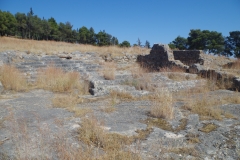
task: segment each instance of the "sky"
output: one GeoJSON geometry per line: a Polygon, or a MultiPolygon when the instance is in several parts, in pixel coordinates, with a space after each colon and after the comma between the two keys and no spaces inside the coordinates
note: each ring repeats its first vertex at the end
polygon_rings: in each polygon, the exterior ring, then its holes
{"type": "Polygon", "coordinates": [[[23,13],[28,13],[31,7],[32,7],[34,14],[41,18],[43,17],[46,19],[53,17],[58,22],[69,22],[72,24],[74,29],[80,28],[85,25],[88,28],[93,27],[97,34],[100,30],[104,30],[108,33],[118,38],[119,42],[126,40],[132,44],[137,43],[138,37],[144,46],[147,39],[151,45],[155,43],[162,43],[167,44],[174,40],[177,36],[181,36],[187,38],[191,29],[197,29],[221,32],[223,36],[228,36],[230,31],[240,31],[240,0],[147,0],[67,0],[0,0],[0,10],[4,11],[8,11],[14,14],[18,12],[23,13]]]}

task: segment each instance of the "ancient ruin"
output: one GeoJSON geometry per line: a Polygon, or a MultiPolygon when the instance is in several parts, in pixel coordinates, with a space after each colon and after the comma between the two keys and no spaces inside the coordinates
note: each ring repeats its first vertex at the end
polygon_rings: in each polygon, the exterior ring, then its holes
{"type": "Polygon", "coordinates": [[[66,72],[76,72],[81,74],[80,80],[87,89],[87,93],[81,95],[78,88],[68,92],[60,93],[35,87],[24,92],[13,92],[7,89],[0,83],[0,159],[57,159],[61,159],[62,155],[67,156],[93,156],[93,159],[107,155],[113,148],[116,157],[115,143],[108,144],[104,146],[101,137],[103,132],[114,135],[121,143],[120,152],[130,155],[138,159],[237,159],[240,155],[240,107],[239,92],[214,88],[212,83],[208,83],[207,79],[221,81],[231,81],[231,89],[240,89],[240,78],[225,68],[233,63],[232,59],[207,55],[198,50],[188,51],[173,51],[167,45],[155,44],[149,54],[133,55],[125,53],[121,56],[113,57],[109,54],[103,55],[93,52],[84,53],[77,51],[69,53],[65,52],[51,55],[30,53],[22,51],[8,51],[0,52],[0,66],[8,64],[16,67],[33,87],[39,75],[39,68],[43,70],[51,66],[61,69],[66,72]],[[84,133],[81,129],[85,120],[96,121],[95,128],[101,131],[95,138],[90,137],[89,141],[85,141],[80,138],[84,133]],[[114,78],[107,79],[103,75],[107,72],[114,72],[114,78]],[[153,109],[157,107],[161,111],[169,114],[158,116],[153,109]],[[54,106],[53,99],[60,95],[60,104],[54,106]],[[181,72],[170,71],[173,67],[181,68],[181,72]],[[109,62],[113,63],[112,67],[103,66],[109,62]],[[61,106],[64,102],[68,102],[66,107],[61,106]],[[168,68],[162,72],[161,68],[168,68]],[[106,151],[107,145],[111,149],[106,151]],[[92,138],[97,141],[91,142],[92,138]],[[73,104],[74,100],[74,106],[68,107],[73,104]]]}

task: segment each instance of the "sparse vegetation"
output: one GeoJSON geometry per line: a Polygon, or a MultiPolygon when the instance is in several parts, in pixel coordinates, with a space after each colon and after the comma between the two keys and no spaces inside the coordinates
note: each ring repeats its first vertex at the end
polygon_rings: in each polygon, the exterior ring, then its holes
{"type": "Polygon", "coordinates": [[[39,70],[38,73],[37,85],[38,87],[56,92],[70,92],[72,89],[77,88],[81,91],[83,86],[80,83],[80,74],[77,72],[65,72],[58,68],[56,68],[52,66],[48,67],[49,68],[39,70]]]}
{"type": "Polygon", "coordinates": [[[108,159],[135,159],[141,159],[138,155],[131,152],[126,149],[126,147],[124,150],[124,146],[132,143],[133,139],[130,137],[123,136],[115,133],[108,133],[100,126],[99,125],[97,120],[93,117],[89,118],[91,119],[83,119],[82,124],[81,122],[81,127],[79,130],[79,140],[90,146],[93,145],[104,150],[106,154],[103,155],[103,158],[108,159]]]}
{"type": "Polygon", "coordinates": [[[237,59],[236,61],[232,63],[225,66],[224,67],[225,69],[229,69],[238,70],[240,69],[240,59],[237,59]]]}
{"type": "Polygon", "coordinates": [[[173,66],[169,67],[165,67],[159,68],[159,71],[162,72],[174,72],[185,73],[185,70],[182,68],[176,66],[173,66]]]}
{"type": "Polygon", "coordinates": [[[103,65],[103,69],[101,71],[103,75],[106,80],[114,80],[115,78],[116,64],[113,62],[105,62],[103,65]]]}
{"type": "Polygon", "coordinates": [[[116,104],[116,100],[118,99],[128,101],[135,100],[135,99],[130,93],[118,91],[113,90],[110,92],[110,96],[112,100],[114,103],[115,104],[116,104]]]}
{"type": "Polygon", "coordinates": [[[186,118],[180,120],[181,123],[180,124],[178,127],[173,129],[171,125],[167,120],[160,118],[149,118],[145,120],[144,123],[145,123],[150,127],[154,126],[155,127],[161,128],[161,129],[177,133],[182,130],[184,130],[187,124],[187,119],[184,119],[186,118]]]}
{"type": "Polygon", "coordinates": [[[52,99],[52,103],[54,107],[61,108],[65,108],[69,111],[74,113],[75,115],[75,116],[79,117],[80,115],[80,117],[84,116],[88,113],[92,112],[92,110],[88,108],[83,108],[77,107],[77,104],[82,103],[83,103],[83,99],[80,98],[79,99],[77,95],[69,94],[65,94],[63,95],[55,95],[52,99]]]}
{"type": "Polygon", "coordinates": [[[92,52],[99,53],[99,55],[105,55],[111,53],[112,57],[122,55],[122,53],[135,54],[141,54],[146,53],[147,55],[150,51],[150,49],[137,47],[129,47],[129,48],[114,46],[102,46],[102,47],[84,44],[75,44],[63,42],[47,41],[40,41],[32,40],[20,39],[5,37],[0,37],[0,42],[1,46],[0,47],[0,51],[13,50],[17,50],[22,52],[26,52],[36,54],[56,54],[65,52],[69,53],[77,51],[83,52],[81,53],[92,52]]]}
{"type": "Polygon", "coordinates": [[[217,125],[210,123],[208,124],[207,124],[200,129],[199,130],[203,132],[208,133],[213,131],[217,129],[219,127],[217,125]]]}
{"type": "Polygon", "coordinates": [[[148,75],[148,70],[145,68],[143,68],[139,66],[133,66],[128,70],[131,72],[133,79],[128,79],[122,84],[125,85],[134,86],[135,88],[135,89],[139,90],[143,90],[154,91],[154,87],[151,85],[152,81],[152,77],[149,73],[148,75]]]}
{"type": "MultiPolygon", "coordinates": [[[[56,151],[58,159],[75,159],[80,157],[84,159],[141,159],[140,154],[138,149],[134,150],[131,148],[133,144],[146,139],[148,135],[152,132],[154,127],[157,127],[170,132],[177,133],[186,129],[188,122],[187,116],[193,113],[198,114],[201,120],[220,120],[227,118],[238,119],[233,115],[225,111],[218,107],[228,103],[240,103],[240,96],[236,93],[227,93],[227,95],[216,96],[210,91],[217,91],[223,83],[225,85],[221,88],[225,88],[226,81],[224,79],[221,83],[213,77],[206,81],[202,80],[204,84],[200,84],[198,87],[174,94],[166,89],[158,90],[151,87],[152,79],[151,74],[146,68],[135,67],[129,68],[133,78],[126,81],[123,84],[133,86],[139,90],[147,90],[152,91],[149,95],[134,97],[129,92],[111,90],[108,96],[99,98],[82,95],[87,93],[89,89],[89,85],[87,81],[83,85],[84,81],[77,72],[65,72],[52,66],[43,70],[39,70],[35,88],[41,88],[55,92],[52,101],[53,107],[64,108],[69,111],[74,113],[75,117],[81,117],[81,123],[76,125],[78,127],[78,139],[81,145],[80,147],[71,146],[60,136],[56,138],[56,142],[51,143],[55,145],[45,147],[43,142],[39,145],[41,152],[45,152],[47,147],[52,148],[42,155],[40,159],[52,159],[47,156],[48,152],[54,155],[56,151]],[[94,112],[86,106],[91,100],[100,101],[100,98],[110,102],[103,106],[99,105],[98,111],[114,114],[108,114],[111,116],[118,112],[115,106],[123,101],[131,101],[146,100],[151,102],[146,119],[141,121],[147,125],[146,129],[136,131],[137,135],[129,136],[108,132],[99,118],[98,120],[90,113],[94,112]],[[185,105],[178,111],[183,111],[182,114],[185,118],[181,119],[176,127],[172,120],[176,114],[173,104],[176,101],[184,101],[185,105]],[[80,103],[84,103],[79,107],[76,105],[80,103]]],[[[161,154],[170,152],[178,154],[198,156],[198,154],[194,149],[190,147],[201,143],[199,135],[192,135],[189,133],[184,140],[188,146],[181,146],[165,148],[161,148],[161,154]]],[[[167,72],[167,76],[171,79],[179,81],[192,79],[185,75],[181,69],[172,67],[173,68],[163,68],[159,71],[167,72]]],[[[20,79],[15,75],[21,75],[20,78],[24,78],[21,73],[11,68],[12,66],[4,70],[4,65],[1,69],[0,79],[5,87],[4,80],[8,83],[9,79],[20,79]],[[13,73],[18,74],[7,77],[4,73],[13,73]]],[[[116,63],[112,62],[105,62],[103,65],[103,70],[100,71],[107,80],[115,80],[116,63]]],[[[199,131],[209,133],[217,129],[217,125],[208,122],[199,131]]],[[[30,87],[25,81],[22,85],[17,85],[25,88],[11,87],[7,88],[10,90],[23,91],[30,87]]],[[[23,136],[28,137],[27,125],[21,124],[22,129],[21,134],[27,134],[23,136]]],[[[19,159],[32,158],[28,152],[24,155],[22,149],[19,159]]],[[[54,45],[61,44],[68,46],[83,46],[85,45],[69,44],[53,42],[48,42],[54,45]]],[[[63,121],[58,120],[55,122],[63,125],[63,121]]],[[[0,129],[4,122],[0,121],[0,129]]],[[[22,142],[27,144],[28,138],[22,142]]],[[[0,145],[5,142],[0,141],[0,145]]],[[[46,42],[43,41],[38,44],[46,42]]],[[[97,46],[90,46],[94,48],[97,46]]],[[[29,54],[33,52],[28,51],[29,54]]]]}
{"type": "Polygon", "coordinates": [[[189,105],[184,106],[184,108],[189,110],[194,113],[199,114],[201,117],[201,119],[213,119],[222,120],[222,111],[220,109],[216,108],[218,102],[215,100],[205,96],[205,95],[199,98],[191,100],[188,104],[189,105]]]}
{"type": "Polygon", "coordinates": [[[150,109],[150,115],[154,117],[168,119],[172,119],[174,116],[174,111],[172,95],[168,90],[162,90],[149,97],[152,101],[152,105],[150,109]]]}
{"type": "Polygon", "coordinates": [[[192,133],[187,134],[186,136],[188,143],[192,144],[199,143],[200,143],[199,135],[196,135],[192,133]]]}
{"type": "Polygon", "coordinates": [[[22,73],[17,69],[13,66],[9,65],[2,65],[4,66],[0,67],[0,80],[2,83],[5,89],[9,90],[18,91],[26,91],[28,88],[27,80],[24,77],[23,73],[22,73]]]}

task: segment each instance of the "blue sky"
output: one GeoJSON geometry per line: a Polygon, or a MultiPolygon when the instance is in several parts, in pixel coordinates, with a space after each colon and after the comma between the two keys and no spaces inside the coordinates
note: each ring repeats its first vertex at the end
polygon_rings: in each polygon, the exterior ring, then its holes
{"type": "Polygon", "coordinates": [[[29,12],[31,6],[35,14],[46,19],[54,17],[57,22],[65,22],[69,21],[75,29],[84,26],[88,27],[93,27],[96,33],[103,30],[117,37],[120,42],[127,40],[132,44],[137,42],[138,37],[144,45],[146,40],[148,40],[152,46],[153,43],[168,43],[175,39],[178,36],[187,37],[190,29],[198,29],[222,32],[223,36],[228,36],[230,31],[240,30],[240,0],[148,0],[150,1],[144,0],[0,0],[0,10],[5,11],[9,11],[14,14],[18,12],[25,13],[29,12]]]}

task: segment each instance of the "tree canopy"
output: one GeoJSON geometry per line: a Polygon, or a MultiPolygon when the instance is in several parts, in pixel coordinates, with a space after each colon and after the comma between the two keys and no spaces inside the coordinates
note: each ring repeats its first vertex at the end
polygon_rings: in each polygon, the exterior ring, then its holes
{"type": "Polygon", "coordinates": [[[104,30],[95,33],[93,27],[88,28],[85,26],[83,26],[78,29],[74,29],[72,24],[69,22],[58,22],[52,17],[48,19],[43,18],[39,18],[34,12],[31,7],[27,14],[18,12],[13,16],[10,12],[0,11],[0,36],[13,36],[20,37],[24,39],[45,40],[51,40],[68,42],[73,43],[89,44],[93,45],[104,46],[114,45],[124,47],[130,47],[130,43],[127,41],[123,41],[120,45],[117,37],[112,35],[104,30]]]}
{"type": "Polygon", "coordinates": [[[186,50],[196,50],[194,49],[206,51],[204,52],[209,53],[210,53],[227,56],[231,56],[233,55],[236,57],[240,57],[240,49],[239,51],[240,45],[240,31],[236,31],[230,32],[230,36],[224,37],[223,37],[222,33],[215,31],[203,30],[197,29],[193,29],[189,31],[189,36],[186,38],[179,36],[169,43],[169,47],[173,49],[186,50]]]}
{"type": "Polygon", "coordinates": [[[123,41],[120,45],[120,47],[130,47],[131,46],[129,42],[127,41],[123,41]]]}

